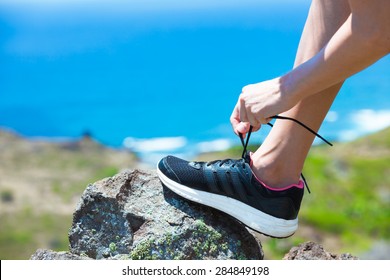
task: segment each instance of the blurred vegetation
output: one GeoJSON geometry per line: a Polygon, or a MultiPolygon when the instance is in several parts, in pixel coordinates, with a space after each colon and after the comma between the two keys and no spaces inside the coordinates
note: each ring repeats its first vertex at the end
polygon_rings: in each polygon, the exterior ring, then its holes
{"type": "Polygon", "coordinates": [[[0,162],[0,259],[28,259],[39,248],[46,248],[58,251],[68,251],[68,234],[72,221],[72,215],[81,195],[88,184],[114,175],[124,168],[134,168],[137,164],[137,157],[127,151],[111,149],[99,144],[89,137],[74,141],[49,142],[41,140],[28,140],[9,132],[0,131],[0,152],[2,160],[0,162]]]}
{"type": "MultiPolygon", "coordinates": [[[[303,171],[311,190],[311,194],[305,193],[299,217],[299,223],[300,229],[291,237],[287,239],[275,239],[260,237],[267,259],[281,259],[293,246],[312,239],[324,245],[325,249],[334,253],[344,253],[348,252],[358,256],[368,250],[376,242],[382,240],[390,241],[390,127],[380,132],[370,135],[349,143],[337,143],[332,147],[324,145],[312,147],[308,157],[303,171]]],[[[204,154],[197,160],[209,160],[217,158],[240,158],[242,147],[235,147],[225,152],[204,154]]],[[[256,147],[251,146],[250,150],[255,151],[256,147]]]]}
{"type": "Polygon", "coordinates": [[[60,251],[68,250],[68,239],[67,234],[72,222],[72,215],[63,215],[47,213],[34,214],[31,208],[26,208],[24,210],[12,213],[1,214],[0,245],[0,259],[29,259],[30,257],[37,249],[42,247],[60,251]]]}
{"type": "MultiPolygon", "coordinates": [[[[88,184],[115,174],[124,168],[137,167],[137,159],[130,153],[107,148],[89,139],[65,144],[31,143],[18,137],[0,133],[1,144],[0,151],[3,159],[0,164],[0,259],[28,259],[39,248],[47,248],[59,251],[68,251],[68,233],[72,220],[72,214],[80,196],[88,184]],[[36,188],[39,197],[20,198],[32,188],[36,188]],[[68,207],[64,210],[60,210],[63,205],[68,207]],[[52,205],[48,209],[42,206],[52,205]],[[14,180],[7,181],[8,176],[14,180]],[[19,185],[11,184],[17,181],[19,185]]],[[[293,246],[309,240],[321,243],[328,252],[343,253],[348,252],[358,256],[369,249],[379,240],[390,241],[390,128],[384,130],[349,143],[335,143],[334,147],[322,146],[312,147],[303,170],[311,189],[311,194],[305,193],[299,217],[300,221],[298,230],[292,237],[285,239],[275,239],[259,235],[267,259],[281,259],[293,246]]],[[[210,160],[241,157],[242,147],[238,146],[223,152],[201,154],[197,160],[210,160]]],[[[247,149],[254,151],[258,146],[251,146],[247,149]]]]}

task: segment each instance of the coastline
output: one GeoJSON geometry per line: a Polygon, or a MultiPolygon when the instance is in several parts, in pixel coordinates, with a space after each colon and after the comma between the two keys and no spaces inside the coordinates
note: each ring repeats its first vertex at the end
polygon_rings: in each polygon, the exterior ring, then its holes
{"type": "MultiPolygon", "coordinates": [[[[207,139],[192,139],[187,136],[156,137],[144,138],[140,138],[128,136],[122,140],[120,145],[113,145],[108,141],[102,141],[97,137],[88,131],[79,136],[27,136],[11,128],[0,126],[0,132],[10,133],[26,141],[57,144],[76,143],[85,139],[89,139],[97,143],[103,147],[117,151],[124,151],[133,154],[137,159],[137,164],[142,167],[147,168],[154,168],[159,160],[167,155],[172,155],[190,160],[206,154],[221,153],[230,149],[241,146],[239,138],[231,132],[229,137],[212,137],[208,136],[207,139]]],[[[378,132],[390,125],[390,111],[384,110],[375,111],[366,109],[354,114],[354,125],[350,125],[348,129],[344,127],[336,129],[331,125],[337,121],[339,117],[336,112],[330,111],[319,133],[332,143],[349,143],[378,132]],[[358,122],[361,126],[356,126],[358,122]]],[[[269,128],[266,126],[254,134],[253,132],[250,142],[253,148],[261,144],[269,132],[269,128]]],[[[325,144],[322,140],[316,137],[313,143],[313,147],[325,144]]]]}

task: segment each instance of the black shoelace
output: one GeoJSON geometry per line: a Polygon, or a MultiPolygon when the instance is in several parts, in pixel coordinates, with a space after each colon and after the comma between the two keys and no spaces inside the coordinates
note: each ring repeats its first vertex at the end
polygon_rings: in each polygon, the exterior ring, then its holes
{"type": "MultiPolygon", "coordinates": [[[[289,120],[294,122],[300,125],[306,129],[310,132],[318,137],[322,140],[327,144],[331,146],[333,146],[333,144],[320,135],[312,129],[303,123],[298,120],[288,117],[275,115],[270,118],[274,119],[289,120]]],[[[253,128],[251,125],[250,128],[248,132],[245,141],[243,136],[240,132],[239,135],[240,139],[243,146],[243,150],[242,157],[243,158],[246,156],[247,152],[247,148],[249,141],[253,128]]],[[[309,188],[306,180],[302,173],[301,172],[301,176],[308,191],[310,194],[310,190],[309,188]]],[[[269,123],[266,123],[270,126],[273,127],[273,124],[269,123]]]]}
{"type": "Polygon", "coordinates": [[[229,159],[220,160],[210,161],[206,163],[206,166],[215,165],[219,165],[217,166],[221,167],[225,164],[229,165],[229,166],[233,167],[237,165],[241,165],[244,170],[246,168],[245,161],[243,158],[239,160],[229,159]]]}

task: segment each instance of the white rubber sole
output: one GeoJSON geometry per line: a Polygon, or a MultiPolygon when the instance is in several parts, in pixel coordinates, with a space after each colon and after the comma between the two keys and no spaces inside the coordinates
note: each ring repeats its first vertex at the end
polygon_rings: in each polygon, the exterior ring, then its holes
{"type": "Polygon", "coordinates": [[[205,205],[219,210],[235,218],[250,228],[261,233],[272,237],[283,238],[291,236],[298,229],[298,218],[291,220],[286,220],[274,217],[268,214],[262,212],[244,203],[229,197],[206,192],[190,188],[180,184],[172,180],[166,176],[157,167],[157,173],[162,183],[178,195],[191,201],[205,205]]]}

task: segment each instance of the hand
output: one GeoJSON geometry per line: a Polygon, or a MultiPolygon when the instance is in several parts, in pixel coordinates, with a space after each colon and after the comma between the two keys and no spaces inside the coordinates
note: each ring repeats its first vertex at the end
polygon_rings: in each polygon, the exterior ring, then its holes
{"type": "MultiPolygon", "coordinates": [[[[242,134],[244,137],[245,138],[246,133],[249,131],[250,127],[250,123],[248,122],[241,122],[240,115],[239,107],[239,103],[238,102],[234,109],[230,118],[230,121],[232,125],[234,132],[237,135],[242,134]]],[[[258,130],[260,127],[257,128],[257,129],[258,130]]]]}
{"type": "Polygon", "coordinates": [[[281,83],[281,78],[275,78],[275,79],[255,84],[248,85],[244,87],[230,118],[231,123],[234,131],[237,135],[240,133],[244,135],[249,131],[249,127],[252,126],[254,131],[260,130],[261,124],[267,124],[271,119],[271,117],[290,109],[294,104],[282,90],[281,83]]]}

